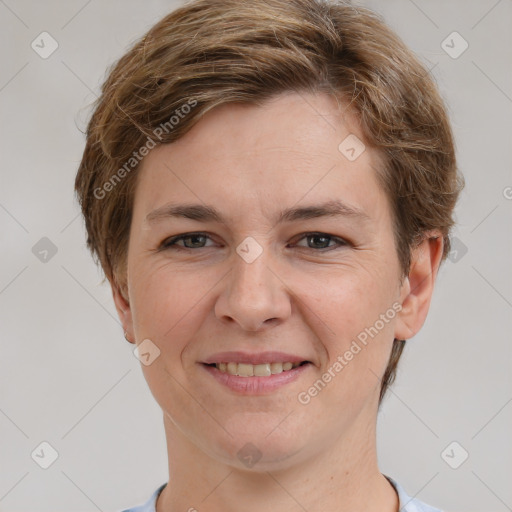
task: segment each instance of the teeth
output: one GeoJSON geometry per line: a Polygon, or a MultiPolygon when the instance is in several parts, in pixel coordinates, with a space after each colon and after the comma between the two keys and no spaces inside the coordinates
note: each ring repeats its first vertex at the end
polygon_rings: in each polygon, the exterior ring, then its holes
{"type": "Polygon", "coordinates": [[[281,363],[271,363],[271,373],[274,374],[281,373],[283,370],[283,364],[281,363]]]}
{"type": "Polygon", "coordinates": [[[245,377],[249,377],[254,375],[254,365],[250,364],[245,364],[239,363],[238,366],[237,371],[237,375],[245,377]]]}
{"type": "Polygon", "coordinates": [[[231,362],[229,363],[218,363],[214,366],[222,372],[243,377],[260,376],[268,376],[290,370],[299,366],[302,363],[293,363],[289,362],[279,363],[267,363],[254,365],[245,363],[237,363],[231,362]]]}

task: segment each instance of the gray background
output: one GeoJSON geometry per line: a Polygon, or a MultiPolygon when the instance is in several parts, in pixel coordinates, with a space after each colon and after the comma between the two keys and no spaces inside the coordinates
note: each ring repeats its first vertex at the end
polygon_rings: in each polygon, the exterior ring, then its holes
{"type": "MultiPolygon", "coordinates": [[[[167,459],[161,413],[148,389],[131,345],[124,340],[109,290],[85,248],[85,235],[73,194],[73,182],[84,144],[85,123],[108,66],[125,52],[127,46],[178,3],[170,1],[54,1],[0,0],[0,135],[1,153],[0,224],[1,228],[0,305],[1,316],[0,389],[0,511],[115,511],[144,501],[167,477],[167,459]],[[30,46],[42,31],[48,31],[60,46],[48,59],[42,59],[30,46]],[[49,455],[38,446],[45,440],[58,452],[58,459],[44,470],[30,456],[35,451],[49,455]],[[58,250],[44,254],[45,236],[58,250]]],[[[512,174],[511,170],[512,68],[512,0],[450,1],[375,0],[359,2],[382,13],[387,21],[431,69],[448,104],[456,137],[459,165],[468,182],[457,209],[456,251],[441,269],[428,321],[419,335],[408,343],[396,384],[383,406],[379,427],[379,456],[382,471],[398,480],[410,494],[452,512],[512,510],[512,450],[510,436],[512,421],[511,333],[512,283],[512,174]],[[455,30],[469,43],[469,48],[456,59],[448,55],[440,44],[455,30]],[[456,469],[449,467],[460,463],[466,451],[470,457],[456,469]]],[[[461,40],[454,40],[452,52],[461,48],[461,40]]]]}

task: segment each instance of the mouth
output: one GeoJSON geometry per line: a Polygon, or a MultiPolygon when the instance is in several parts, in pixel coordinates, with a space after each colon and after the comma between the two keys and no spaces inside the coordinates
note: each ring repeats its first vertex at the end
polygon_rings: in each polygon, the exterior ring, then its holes
{"type": "Polygon", "coordinates": [[[298,380],[315,366],[310,360],[300,360],[294,356],[282,354],[278,356],[268,354],[248,357],[240,353],[236,355],[231,353],[213,357],[214,361],[201,362],[200,366],[205,369],[207,374],[223,388],[237,395],[265,396],[273,393],[291,383],[298,380]],[[231,360],[238,359],[238,361],[231,360]]]}
{"type": "Polygon", "coordinates": [[[300,362],[271,362],[256,364],[238,362],[203,363],[209,367],[216,368],[220,373],[242,377],[268,377],[290,371],[300,366],[311,364],[310,361],[304,361],[300,362]]]}
{"type": "Polygon", "coordinates": [[[295,381],[316,366],[313,362],[302,355],[279,351],[248,352],[244,351],[229,351],[213,354],[201,361],[200,366],[218,383],[225,389],[228,388],[231,392],[244,395],[267,395],[295,381]]]}

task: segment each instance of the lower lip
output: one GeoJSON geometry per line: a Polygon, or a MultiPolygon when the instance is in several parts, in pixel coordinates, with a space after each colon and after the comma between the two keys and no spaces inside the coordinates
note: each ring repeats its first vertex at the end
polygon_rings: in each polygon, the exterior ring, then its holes
{"type": "Polygon", "coordinates": [[[232,390],[240,394],[251,395],[259,395],[269,393],[281,387],[298,379],[304,372],[308,370],[311,365],[310,362],[292,369],[264,377],[244,377],[232,375],[221,371],[214,366],[209,366],[205,364],[200,364],[206,371],[220,383],[226,386],[232,390]]]}

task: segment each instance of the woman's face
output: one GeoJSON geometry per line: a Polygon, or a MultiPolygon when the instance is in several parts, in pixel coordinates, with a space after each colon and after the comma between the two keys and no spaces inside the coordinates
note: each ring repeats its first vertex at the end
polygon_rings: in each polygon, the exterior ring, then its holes
{"type": "Polygon", "coordinates": [[[142,162],[135,197],[128,256],[128,306],[117,293],[114,298],[126,329],[138,344],[145,339],[143,373],[174,437],[184,436],[190,444],[220,462],[248,468],[259,458],[255,469],[283,468],[331,448],[342,439],[355,440],[373,435],[380,385],[394,338],[409,338],[415,327],[405,302],[410,291],[409,281],[400,282],[400,269],[394,242],[390,204],[377,179],[378,158],[372,149],[360,146],[363,136],[354,117],[338,115],[336,101],[325,95],[300,95],[291,93],[278,96],[264,106],[224,105],[211,111],[179,141],[152,149],[142,162]],[[308,362],[290,370],[280,364],[308,362]],[[261,376],[231,375],[227,372],[245,374],[256,373],[261,376]]]}

